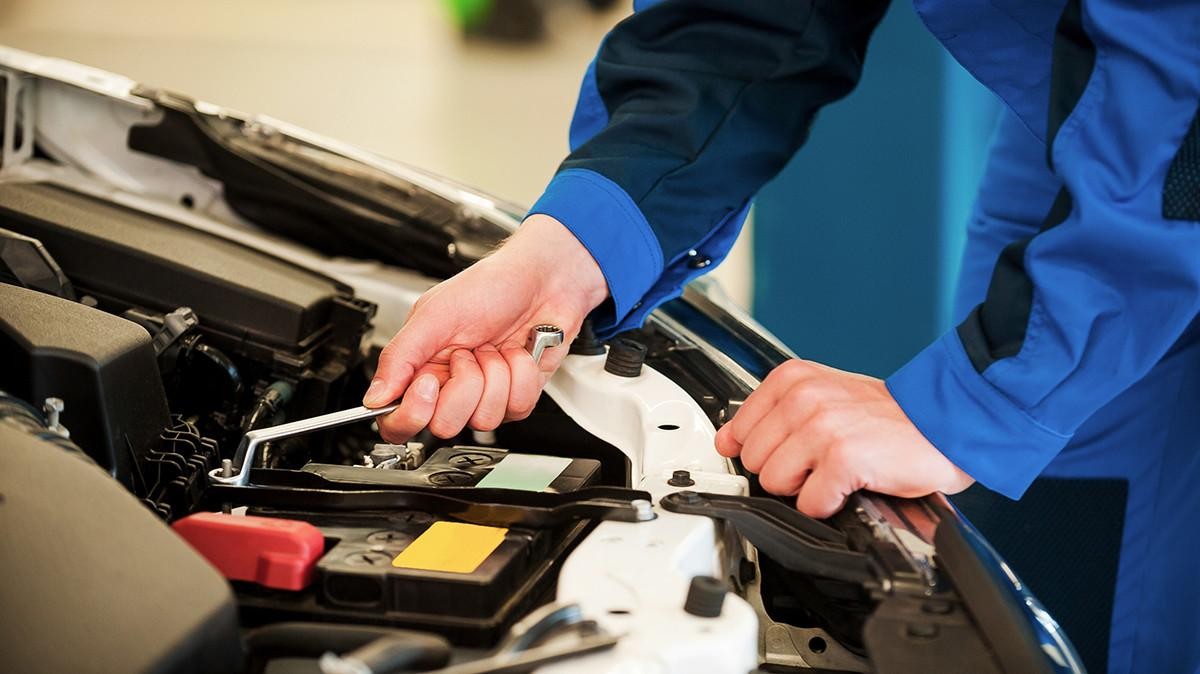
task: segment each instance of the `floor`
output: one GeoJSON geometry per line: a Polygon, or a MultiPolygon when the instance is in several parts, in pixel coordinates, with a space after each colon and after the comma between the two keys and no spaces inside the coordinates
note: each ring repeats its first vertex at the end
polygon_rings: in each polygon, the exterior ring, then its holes
{"type": "MultiPolygon", "coordinates": [[[[628,10],[627,2],[608,12],[593,12],[575,0],[549,0],[548,38],[533,46],[502,45],[463,39],[439,0],[209,0],[197,3],[134,0],[3,0],[0,4],[0,44],[77,61],[126,75],[142,82],[248,112],[263,113],[460,180],[521,203],[532,203],[565,153],[567,129],[580,77],[603,35],[628,10]]],[[[744,242],[716,273],[736,301],[748,306],[750,295],[749,246],[744,242]]]]}

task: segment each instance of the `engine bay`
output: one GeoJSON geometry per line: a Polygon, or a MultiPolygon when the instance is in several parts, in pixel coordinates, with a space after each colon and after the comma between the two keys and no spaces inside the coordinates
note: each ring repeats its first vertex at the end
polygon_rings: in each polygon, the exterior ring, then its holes
{"type": "Polygon", "coordinates": [[[0,221],[8,241],[27,244],[23,266],[6,253],[0,287],[0,359],[7,363],[0,384],[14,417],[45,425],[35,431],[103,470],[221,571],[233,590],[239,630],[333,623],[419,630],[466,649],[494,649],[516,622],[553,598],[556,575],[568,552],[596,525],[589,518],[572,516],[531,519],[519,498],[502,498],[499,513],[466,514],[463,508],[487,508],[486,494],[521,490],[548,496],[605,495],[603,487],[628,487],[630,461],[614,447],[583,430],[547,398],[528,419],[491,431],[442,440],[426,432],[404,445],[384,444],[371,420],[267,443],[251,464],[255,488],[246,496],[210,483],[208,474],[228,470],[246,433],[354,405],[361,399],[377,356],[368,339],[376,307],[341,282],[243,246],[142,212],[49,184],[0,184],[0,221]],[[387,504],[342,507],[331,501],[384,495],[387,504]],[[402,490],[402,508],[394,507],[387,490],[402,490]]]}
{"type": "MultiPolygon", "coordinates": [[[[206,498],[208,473],[233,459],[241,438],[250,431],[356,404],[369,380],[375,356],[363,348],[375,307],[338,282],[214,237],[50,185],[0,185],[0,218],[9,229],[42,242],[70,283],[57,296],[0,283],[0,357],[8,364],[0,388],[23,401],[65,400],[54,422],[83,452],[171,525],[206,507],[238,507],[206,498]]],[[[243,506],[246,515],[309,522],[321,533],[323,550],[305,587],[282,592],[254,581],[235,585],[243,618],[249,624],[287,619],[320,619],[418,627],[443,633],[464,645],[492,647],[521,613],[546,600],[553,563],[588,527],[577,520],[552,529],[509,529],[475,568],[399,567],[391,561],[445,518],[417,508],[396,512],[307,512],[301,503],[293,507],[243,506]]],[[[318,488],[334,484],[355,488],[394,487],[461,490],[477,486],[511,487],[541,470],[548,483],[525,487],[560,494],[605,485],[625,487],[622,455],[577,427],[564,431],[567,418],[547,403],[528,420],[485,433],[444,440],[427,433],[404,445],[385,444],[370,421],[266,444],[252,466],[262,485],[318,488]],[[538,437],[554,426],[558,455],[545,456],[538,437]],[[505,477],[491,474],[509,456],[526,462],[505,477]],[[604,471],[601,456],[620,469],[604,471]],[[545,426],[542,416],[558,417],[545,426]]]]}

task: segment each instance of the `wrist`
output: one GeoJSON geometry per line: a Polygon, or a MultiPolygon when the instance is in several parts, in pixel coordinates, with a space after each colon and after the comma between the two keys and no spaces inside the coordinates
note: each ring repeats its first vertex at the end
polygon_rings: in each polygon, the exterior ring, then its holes
{"type": "Polygon", "coordinates": [[[588,250],[570,230],[555,218],[542,214],[536,214],[528,217],[501,250],[512,255],[523,264],[531,264],[541,277],[545,288],[554,290],[557,295],[565,294],[584,305],[584,313],[591,311],[608,297],[609,290],[601,268],[588,250]]]}

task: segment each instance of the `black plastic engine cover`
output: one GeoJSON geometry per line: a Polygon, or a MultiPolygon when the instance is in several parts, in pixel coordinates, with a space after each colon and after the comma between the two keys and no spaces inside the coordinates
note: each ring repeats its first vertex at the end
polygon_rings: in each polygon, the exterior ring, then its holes
{"type": "Polygon", "coordinates": [[[239,671],[242,657],[236,610],[229,586],[212,567],[116,482],[92,464],[16,426],[0,421],[0,569],[4,570],[0,599],[6,617],[0,621],[0,659],[5,672],[104,672],[174,674],[239,671]]]}
{"type": "Polygon", "coordinates": [[[75,302],[14,286],[0,283],[0,388],[37,406],[47,397],[60,397],[66,404],[61,420],[79,446],[127,486],[136,488],[135,476],[142,458],[169,422],[168,408],[150,335],[137,324],[75,302]]]}
{"type": "Polygon", "coordinates": [[[337,304],[352,295],[350,290],[329,278],[228,240],[154,216],[54,186],[42,184],[9,184],[0,186],[0,226],[39,239],[77,288],[104,301],[168,312],[182,306],[193,308],[206,329],[219,332],[235,343],[247,342],[294,353],[311,348],[328,333],[337,304]]]}

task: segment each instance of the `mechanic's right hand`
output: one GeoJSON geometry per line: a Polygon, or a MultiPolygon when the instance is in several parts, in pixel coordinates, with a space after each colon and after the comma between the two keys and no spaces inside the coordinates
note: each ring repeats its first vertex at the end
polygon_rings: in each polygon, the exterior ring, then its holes
{"type": "Polygon", "coordinates": [[[566,345],[576,336],[586,315],[607,297],[607,285],[598,265],[584,246],[558,221],[546,215],[533,215],[498,251],[431,289],[418,300],[406,322],[381,353],[377,370],[362,403],[369,407],[385,406],[403,395],[401,407],[378,421],[382,437],[392,443],[404,442],[427,426],[437,437],[451,438],[468,426],[476,430],[494,430],[502,421],[522,419],[531,412],[545,383],[567,354],[566,345]],[[564,347],[548,349],[537,365],[525,348],[530,329],[546,322],[564,329],[564,347]]]}

